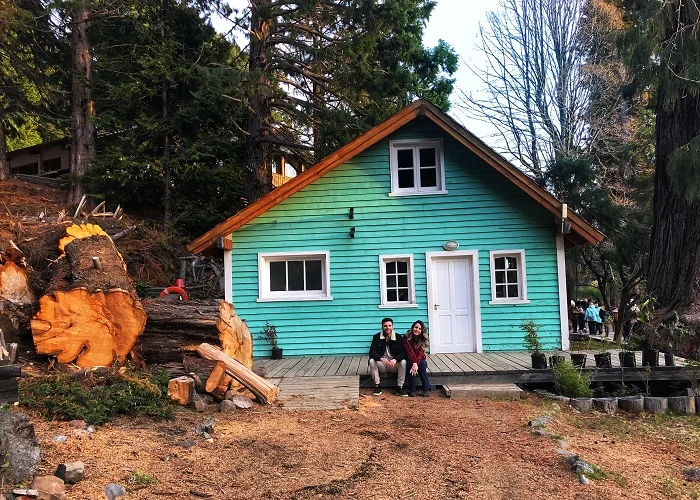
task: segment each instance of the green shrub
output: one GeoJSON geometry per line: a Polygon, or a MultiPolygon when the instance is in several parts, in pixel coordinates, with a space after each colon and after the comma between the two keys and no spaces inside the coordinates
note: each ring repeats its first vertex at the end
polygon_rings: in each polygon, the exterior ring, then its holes
{"type": "Polygon", "coordinates": [[[118,415],[144,415],[167,419],[172,417],[173,411],[167,392],[168,374],[163,372],[147,373],[127,370],[121,371],[112,370],[105,372],[96,372],[78,380],[63,375],[59,375],[36,379],[27,379],[20,381],[19,398],[20,405],[36,409],[46,418],[64,420],[82,419],[88,423],[98,425],[109,421],[118,415]]]}
{"type": "Polygon", "coordinates": [[[587,397],[591,396],[592,392],[589,386],[590,382],[589,378],[581,374],[579,370],[568,361],[556,364],[553,368],[554,382],[555,393],[573,398],[580,397],[587,397]]]}
{"type": "Polygon", "coordinates": [[[153,475],[135,470],[130,472],[127,477],[125,481],[130,492],[147,487],[155,482],[155,478],[153,475]]]}

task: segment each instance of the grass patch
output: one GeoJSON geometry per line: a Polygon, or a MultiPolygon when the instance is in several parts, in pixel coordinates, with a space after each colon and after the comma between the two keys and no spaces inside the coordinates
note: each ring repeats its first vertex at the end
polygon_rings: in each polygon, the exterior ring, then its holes
{"type": "Polygon", "coordinates": [[[64,420],[83,419],[89,424],[98,425],[108,422],[118,415],[144,415],[167,419],[172,418],[173,410],[167,394],[168,374],[163,372],[149,373],[126,369],[111,369],[107,371],[91,373],[79,379],[72,378],[66,375],[59,375],[36,379],[25,379],[20,382],[19,393],[19,401],[21,405],[38,410],[45,418],[64,420]]]}
{"type": "Polygon", "coordinates": [[[627,479],[621,474],[614,472],[605,470],[600,467],[595,465],[591,465],[594,471],[592,474],[588,474],[587,477],[590,479],[598,481],[610,481],[614,482],[620,486],[627,486],[627,479]]]}
{"type": "Polygon", "coordinates": [[[668,479],[664,479],[661,484],[660,493],[667,497],[673,498],[678,497],[680,493],[680,489],[676,483],[672,480],[668,479]]]}
{"type": "Polygon", "coordinates": [[[154,476],[150,474],[137,471],[131,471],[127,477],[125,481],[130,491],[142,489],[147,487],[155,482],[156,480],[154,476]]]}

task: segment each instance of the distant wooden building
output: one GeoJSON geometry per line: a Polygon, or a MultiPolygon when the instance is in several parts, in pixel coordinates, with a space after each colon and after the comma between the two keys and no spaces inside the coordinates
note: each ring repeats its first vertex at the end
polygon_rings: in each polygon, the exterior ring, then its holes
{"type": "Polygon", "coordinates": [[[55,177],[70,172],[70,159],[68,146],[71,138],[65,137],[64,138],[12,151],[7,153],[10,166],[10,175],[22,174],[31,175],[38,175],[48,177],[55,177]]]}

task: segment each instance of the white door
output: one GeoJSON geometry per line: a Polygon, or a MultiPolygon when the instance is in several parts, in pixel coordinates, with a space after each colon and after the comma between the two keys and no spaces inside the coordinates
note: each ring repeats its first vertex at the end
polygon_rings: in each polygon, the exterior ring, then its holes
{"type": "Polygon", "coordinates": [[[452,257],[436,257],[429,260],[431,280],[429,305],[430,309],[430,347],[432,353],[477,352],[476,331],[474,317],[473,269],[471,256],[456,256],[452,257]]]}

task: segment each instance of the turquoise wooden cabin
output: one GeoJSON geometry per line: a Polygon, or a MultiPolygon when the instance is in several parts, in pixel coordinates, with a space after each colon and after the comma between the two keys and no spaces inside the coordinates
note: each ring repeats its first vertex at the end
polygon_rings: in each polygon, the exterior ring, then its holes
{"type": "MultiPolygon", "coordinates": [[[[444,113],[425,100],[417,101],[192,242],[189,248],[194,254],[224,246],[227,300],[233,303],[239,316],[246,321],[255,339],[268,322],[275,327],[285,356],[365,354],[384,317],[393,317],[395,330],[403,334],[417,318],[427,323],[432,353],[524,350],[522,321],[532,319],[542,326],[540,336],[546,348],[568,349],[568,328],[564,260],[564,248],[602,241],[603,235],[444,113]]],[[[267,356],[271,349],[263,340],[255,340],[255,356],[267,356]]]]}

